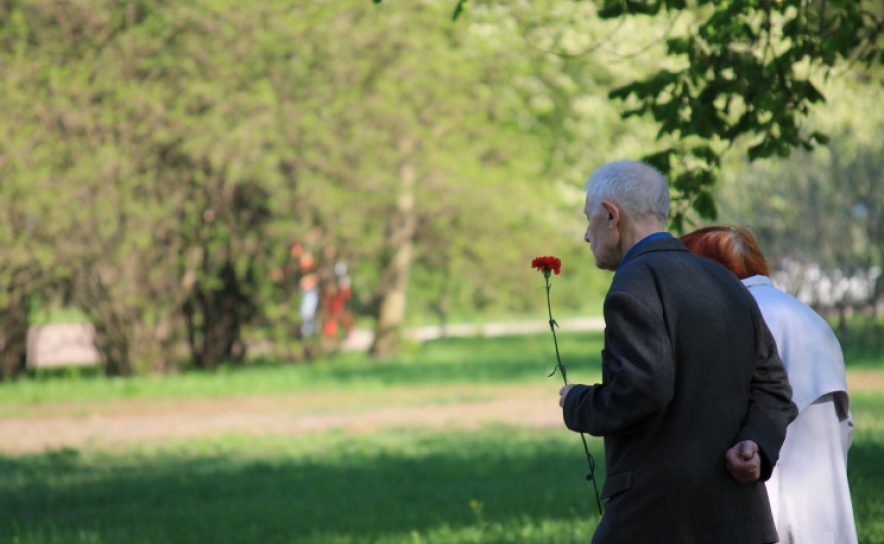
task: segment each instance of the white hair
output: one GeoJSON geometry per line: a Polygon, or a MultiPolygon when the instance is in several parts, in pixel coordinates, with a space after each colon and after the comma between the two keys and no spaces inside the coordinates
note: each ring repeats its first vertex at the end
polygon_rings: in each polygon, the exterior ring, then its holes
{"type": "Polygon", "coordinates": [[[584,185],[589,200],[597,205],[604,200],[614,201],[626,211],[641,217],[652,216],[665,223],[668,219],[670,203],[669,187],[662,174],[650,165],[640,162],[625,160],[606,164],[594,170],[584,185]]]}

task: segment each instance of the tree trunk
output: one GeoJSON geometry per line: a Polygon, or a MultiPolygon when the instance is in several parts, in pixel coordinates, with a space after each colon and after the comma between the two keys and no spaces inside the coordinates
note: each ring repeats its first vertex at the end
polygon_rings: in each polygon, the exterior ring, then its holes
{"type": "Polygon", "coordinates": [[[232,265],[228,262],[223,269],[221,275],[222,285],[218,288],[206,292],[198,287],[185,304],[183,309],[187,324],[188,340],[195,366],[202,368],[215,368],[222,363],[228,361],[238,363],[244,359],[245,351],[241,338],[241,327],[243,322],[248,320],[253,310],[250,301],[241,291],[240,284],[232,265]]]}
{"type": "Polygon", "coordinates": [[[7,304],[0,314],[0,381],[15,378],[25,367],[27,355],[27,334],[29,325],[26,298],[21,292],[10,290],[7,294],[7,304]]]}
{"type": "Polygon", "coordinates": [[[106,376],[130,376],[134,374],[135,370],[131,355],[131,345],[130,338],[131,324],[110,308],[104,308],[96,312],[96,318],[94,323],[95,335],[95,347],[99,354],[104,371],[106,376]]]}
{"type": "Polygon", "coordinates": [[[95,333],[94,343],[100,359],[100,363],[106,376],[128,376],[135,374],[135,367],[132,355],[132,328],[135,312],[125,299],[108,287],[118,280],[119,271],[112,266],[97,266],[90,262],[84,264],[74,280],[73,297],[78,307],[85,309],[91,314],[95,333]]]}
{"type": "Polygon", "coordinates": [[[129,376],[134,374],[135,370],[131,355],[131,323],[127,317],[128,311],[125,302],[115,297],[105,285],[101,272],[86,273],[81,289],[81,307],[89,308],[94,317],[93,322],[95,334],[94,341],[104,372],[106,376],[129,376]]]}
{"type": "Polygon", "coordinates": [[[401,187],[396,209],[389,223],[385,245],[391,253],[391,257],[382,273],[377,294],[379,302],[373,342],[369,352],[374,358],[383,358],[395,354],[399,348],[402,324],[404,320],[407,300],[407,293],[416,227],[415,193],[416,173],[411,157],[415,144],[414,140],[407,139],[400,142],[400,151],[402,159],[399,169],[401,187]]]}

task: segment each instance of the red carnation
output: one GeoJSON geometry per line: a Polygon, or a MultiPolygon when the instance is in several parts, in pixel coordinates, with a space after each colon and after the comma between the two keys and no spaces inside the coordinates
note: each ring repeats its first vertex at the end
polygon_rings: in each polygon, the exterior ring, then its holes
{"type": "MultiPolygon", "coordinates": [[[[552,333],[554,341],[557,365],[548,376],[553,376],[557,369],[561,373],[563,381],[567,386],[568,382],[566,370],[561,361],[555,330],[558,325],[552,316],[550,297],[550,280],[551,272],[559,276],[561,269],[561,260],[553,256],[541,256],[533,259],[531,265],[534,268],[542,272],[544,277],[550,329],[552,333]]],[[[587,443],[582,432],[581,436],[589,465],[589,472],[585,478],[592,482],[600,516],[602,513],[601,504],[594,474],[594,459],[589,451],[587,443]]]]}
{"type": "Polygon", "coordinates": [[[533,259],[531,267],[547,274],[551,271],[556,275],[559,275],[561,271],[561,261],[559,258],[552,256],[541,256],[533,259]]]}

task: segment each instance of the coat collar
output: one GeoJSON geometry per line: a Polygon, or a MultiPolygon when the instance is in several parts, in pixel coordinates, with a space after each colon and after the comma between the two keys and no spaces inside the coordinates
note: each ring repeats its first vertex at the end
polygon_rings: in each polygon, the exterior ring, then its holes
{"type": "Polygon", "coordinates": [[[650,252],[657,251],[682,250],[688,251],[686,247],[677,239],[667,232],[657,232],[646,237],[641,240],[630,249],[624,257],[617,269],[618,271],[631,261],[640,255],[650,252]]]}

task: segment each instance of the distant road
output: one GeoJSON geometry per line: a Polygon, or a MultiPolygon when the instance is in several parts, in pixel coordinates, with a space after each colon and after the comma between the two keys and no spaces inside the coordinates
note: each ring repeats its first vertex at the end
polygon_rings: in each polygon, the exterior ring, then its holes
{"type": "MultiPolygon", "coordinates": [[[[59,323],[31,327],[29,332],[28,343],[28,365],[34,367],[52,367],[74,365],[92,365],[99,362],[98,354],[94,346],[94,330],[90,324],[59,323]]],[[[550,330],[548,322],[541,320],[518,322],[504,322],[473,324],[453,324],[445,326],[427,326],[410,329],[405,333],[408,338],[419,341],[423,341],[446,337],[465,337],[474,336],[491,337],[538,333],[550,330]]],[[[604,329],[604,322],[602,317],[569,318],[558,321],[559,330],[571,332],[600,331],[604,329]]],[[[365,350],[369,348],[373,339],[373,332],[365,329],[354,329],[342,346],[343,350],[354,351],[365,350]]]]}

